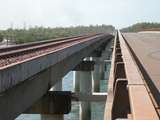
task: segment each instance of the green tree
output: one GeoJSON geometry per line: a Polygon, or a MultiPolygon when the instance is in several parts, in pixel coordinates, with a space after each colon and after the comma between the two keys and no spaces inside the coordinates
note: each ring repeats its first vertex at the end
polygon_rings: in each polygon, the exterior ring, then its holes
{"type": "Polygon", "coordinates": [[[1,32],[0,34],[0,42],[4,41],[3,40],[3,36],[1,32]]]}
{"type": "Polygon", "coordinates": [[[160,23],[152,23],[148,22],[144,22],[142,23],[137,23],[131,26],[121,29],[122,32],[135,32],[144,31],[148,31],[153,30],[160,31],[160,23]]]}
{"type": "Polygon", "coordinates": [[[70,27],[62,28],[64,27],[49,28],[34,26],[36,27],[25,30],[27,29],[9,29],[5,31],[4,31],[6,36],[14,36],[13,40],[14,38],[15,43],[19,44],[20,43],[24,43],[28,42],[44,40],[48,39],[52,39],[60,37],[64,37],[73,36],[84,34],[97,33],[109,33],[113,32],[115,28],[113,26],[109,25],[97,25],[95,26],[91,25],[89,26],[84,26],[70,27]]]}

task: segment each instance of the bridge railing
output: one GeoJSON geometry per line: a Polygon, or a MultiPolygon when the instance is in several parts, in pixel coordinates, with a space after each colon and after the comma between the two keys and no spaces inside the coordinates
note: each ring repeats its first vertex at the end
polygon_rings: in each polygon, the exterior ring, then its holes
{"type": "Polygon", "coordinates": [[[141,74],[139,69],[127,45],[125,40],[120,32],[117,32],[115,39],[114,47],[113,52],[113,56],[112,60],[110,76],[108,90],[108,94],[106,107],[105,120],[120,119],[145,120],[158,120],[159,118],[156,111],[151,98],[146,88],[146,86],[142,75],[141,74]]]}

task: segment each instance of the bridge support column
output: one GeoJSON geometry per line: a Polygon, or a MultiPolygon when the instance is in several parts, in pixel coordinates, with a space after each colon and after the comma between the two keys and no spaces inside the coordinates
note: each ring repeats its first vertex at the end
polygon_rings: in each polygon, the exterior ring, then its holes
{"type": "Polygon", "coordinates": [[[92,73],[92,92],[99,92],[100,90],[100,82],[102,75],[101,77],[100,70],[100,65],[99,64],[95,64],[94,67],[94,71],[92,73]]]}
{"type": "Polygon", "coordinates": [[[105,72],[107,69],[108,64],[112,63],[111,62],[110,59],[111,53],[112,53],[110,49],[107,48],[105,51],[103,51],[101,59],[104,61],[102,67],[101,65],[102,69],[103,72],[102,75],[103,76],[102,79],[103,81],[106,77],[105,76],[105,72]]]}
{"type": "Polygon", "coordinates": [[[96,65],[95,63],[95,68],[94,72],[99,74],[99,76],[100,78],[98,79],[103,80],[104,78],[104,74],[105,66],[104,59],[101,57],[93,57],[93,61],[95,61],[96,65]]]}
{"type": "Polygon", "coordinates": [[[99,65],[99,69],[100,79],[103,80],[104,78],[104,68],[105,66],[103,62],[100,64],[99,65]]]}
{"type": "Polygon", "coordinates": [[[73,81],[73,88],[74,92],[79,92],[80,90],[80,73],[81,75],[80,71],[74,71],[73,74],[73,78],[74,76],[73,81]]]}
{"type": "MultiPolygon", "coordinates": [[[[81,93],[90,94],[92,94],[92,85],[91,72],[81,72],[80,78],[81,76],[80,85],[80,89],[81,93]]],[[[84,101],[80,103],[80,120],[90,120],[91,118],[91,103],[86,101],[84,103],[84,101]]]]}
{"type": "MultiPolygon", "coordinates": [[[[88,95],[92,95],[92,72],[94,69],[94,62],[92,61],[84,61],[81,63],[77,66],[76,66],[75,70],[78,71],[79,75],[80,85],[80,92],[85,94],[88,95]]],[[[91,118],[91,103],[88,101],[82,101],[80,104],[80,120],[90,120],[91,118]]]]}

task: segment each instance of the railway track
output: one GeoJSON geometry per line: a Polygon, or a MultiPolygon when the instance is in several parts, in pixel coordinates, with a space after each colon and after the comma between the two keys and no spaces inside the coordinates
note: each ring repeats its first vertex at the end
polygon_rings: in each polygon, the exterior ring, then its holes
{"type": "Polygon", "coordinates": [[[48,54],[46,53],[54,52],[60,49],[62,49],[66,47],[68,47],[72,45],[77,44],[77,43],[86,41],[88,37],[89,38],[99,36],[100,34],[94,34],[90,35],[80,36],[75,37],[61,38],[63,39],[49,40],[45,41],[37,42],[26,44],[24,44],[16,46],[5,48],[1,48],[0,51],[0,68],[4,67],[10,64],[14,63],[28,59],[39,56],[43,54],[48,54]]]}
{"type": "Polygon", "coordinates": [[[88,35],[81,35],[77,36],[68,37],[53,39],[47,40],[39,41],[28,43],[20,44],[8,47],[6,47],[0,48],[0,53],[8,52],[13,50],[22,49],[34,46],[36,46],[44,44],[56,42],[64,40],[67,40],[75,38],[83,37],[90,36],[88,35]]]}

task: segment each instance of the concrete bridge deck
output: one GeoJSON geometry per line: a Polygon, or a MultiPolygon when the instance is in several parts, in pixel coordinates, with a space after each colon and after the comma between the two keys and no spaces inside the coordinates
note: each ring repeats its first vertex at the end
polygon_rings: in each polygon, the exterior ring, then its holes
{"type": "Polygon", "coordinates": [[[159,120],[159,108],[160,96],[159,92],[160,84],[159,79],[160,81],[160,76],[159,72],[160,68],[160,59],[159,61],[160,56],[159,52],[160,44],[160,34],[156,33],[123,33],[122,35],[119,31],[115,37],[113,53],[112,54],[112,60],[109,80],[107,101],[106,105],[106,109],[104,119],[107,120],[113,120],[117,119],[124,120],[122,119],[133,120],[159,120]]]}
{"type": "Polygon", "coordinates": [[[160,103],[160,33],[123,33],[124,37],[128,43],[133,52],[133,53],[137,60],[137,63],[140,68],[144,78],[146,81],[151,92],[155,98],[158,105],[159,107],[160,103]]]}

